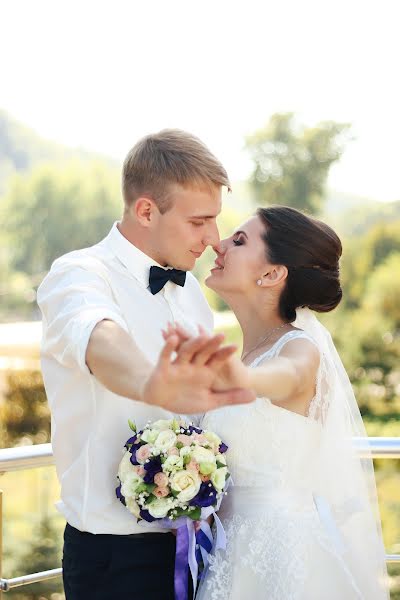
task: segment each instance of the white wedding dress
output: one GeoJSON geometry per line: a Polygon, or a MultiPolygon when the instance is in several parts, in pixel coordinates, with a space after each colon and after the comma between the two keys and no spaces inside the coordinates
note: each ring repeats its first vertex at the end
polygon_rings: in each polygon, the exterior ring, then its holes
{"type": "MultiPolygon", "coordinates": [[[[375,570],[376,556],[366,547],[370,541],[362,536],[362,523],[357,524],[357,513],[351,512],[354,524],[349,527],[358,533],[352,539],[352,548],[345,547],[338,527],[326,499],[317,495],[314,485],[318,475],[320,446],[323,429],[321,417],[324,411],[322,360],[315,395],[310,405],[309,416],[305,417],[273,404],[267,399],[259,398],[252,404],[221,408],[205,415],[202,427],[216,432],[229,447],[226,457],[233,481],[218,513],[226,531],[227,549],[215,551],[199,587],[195,600],[379,600],[389,598],[375,570]],[[374,566],[365,570],[366,563],[374,566]]],[[[284,345],[291,340],[303,337],[311,339],[305,332],[296,330],[287,333],[267,352],[254,361],[252,367],[271,357],[277,356],[284,345]]]]}

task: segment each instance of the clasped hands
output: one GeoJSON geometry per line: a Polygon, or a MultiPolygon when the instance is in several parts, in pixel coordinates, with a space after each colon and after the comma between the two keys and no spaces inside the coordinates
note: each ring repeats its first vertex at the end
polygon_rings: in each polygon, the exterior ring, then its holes
{"type": "Polygon", "coordinates": [[[145,402],[158,405],[172,412],[186,414],[203,413],[224,405],[249,403],[255,399],[255,394],[250,388],[250,380],[248,370],[234,353],[237,349],[235,345],[223,346],[224,334],[209,335],[203,328],[199,327],[199,335],[195,337],[191,336],[180,326],[171,324],[162,333],[165,340],[165,345],[161,352],[157,365],[144,385],[142,398],[145,402]]]}

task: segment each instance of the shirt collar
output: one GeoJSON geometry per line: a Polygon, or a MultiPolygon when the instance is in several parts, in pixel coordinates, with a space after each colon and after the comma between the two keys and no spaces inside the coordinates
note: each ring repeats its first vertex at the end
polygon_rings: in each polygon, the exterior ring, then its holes
{"type": "Polygon", "coordinates": [[[119,222],[115,222],[112,227],[108,235],[104,240],[104,242],[113,252],[117,258],[121,261],[131,274],[143,284],[147,288],[149,284],[149,277],[150,267],[154,265],[163,268],[153,259],[143,252],[132,243],[127,240],[120,232],[117,226],[119,222]]]}

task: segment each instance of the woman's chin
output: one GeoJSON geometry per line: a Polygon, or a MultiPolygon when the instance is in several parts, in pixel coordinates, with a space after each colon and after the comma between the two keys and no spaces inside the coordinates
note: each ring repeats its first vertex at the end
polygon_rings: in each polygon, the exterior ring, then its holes
{"type": "Polygon", "coordinates": [[[205,279],[205,285],[209,288],[213,290],[217,290],[218,288],[218,279],[220,279],[220,275],[215,275],[212,271],[209,276],[205,279]]]}

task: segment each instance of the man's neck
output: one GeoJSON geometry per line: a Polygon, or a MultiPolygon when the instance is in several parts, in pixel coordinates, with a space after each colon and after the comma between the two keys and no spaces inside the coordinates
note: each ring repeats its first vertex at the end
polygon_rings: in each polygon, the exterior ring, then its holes
{"type": "Polygon", "coordinates": [[[129,225],[122,220],[121,222],[117,224],[117,227],[122,236],[142,252],[162,266],[167,266],[163,260],[162,260],[154,247],[145,239],[140,230],[130,223],[129,225]]]}

